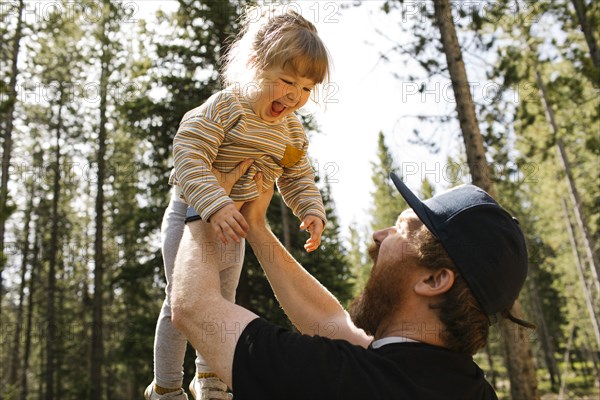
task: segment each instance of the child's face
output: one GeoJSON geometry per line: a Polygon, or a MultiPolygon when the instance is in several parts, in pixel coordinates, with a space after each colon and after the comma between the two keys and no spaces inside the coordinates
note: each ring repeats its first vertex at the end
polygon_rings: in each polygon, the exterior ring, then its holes
{"type": "Polygon", "coordinates": [[[297,110],[306,104],[310,96],[311,90],[315,87],[315,82],[310,79],[299,76],[291,71],[278,68],[274,68],[265,71],[260,82],[260,90],[251,100],[253,111],[262,119],[268,122],[275,122],[284,118],[297,110]]]}

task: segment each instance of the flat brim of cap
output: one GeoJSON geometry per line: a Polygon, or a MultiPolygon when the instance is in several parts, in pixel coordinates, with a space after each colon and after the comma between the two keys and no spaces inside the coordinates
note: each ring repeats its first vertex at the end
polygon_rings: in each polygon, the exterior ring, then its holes
{"type": "Polygon", "coordinates": [[[428,208],[402,181],[402,179],[392,172],[390,173],[390,177],[397,189],[410,207],[424,224],[432,233],[433,235],[437,237],[437,230],[430,218],[428,208]]]}

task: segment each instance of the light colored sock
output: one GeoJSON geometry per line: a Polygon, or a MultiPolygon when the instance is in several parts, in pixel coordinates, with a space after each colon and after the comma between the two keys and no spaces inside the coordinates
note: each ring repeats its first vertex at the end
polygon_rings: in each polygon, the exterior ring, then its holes
{"type": "Polygon", "coordinates": [[[155,392],[160,395],[163,395],[181,390],[181,387],[177,388],[164,388],[156,384],[155,383],[154,390],[155,392]]]}

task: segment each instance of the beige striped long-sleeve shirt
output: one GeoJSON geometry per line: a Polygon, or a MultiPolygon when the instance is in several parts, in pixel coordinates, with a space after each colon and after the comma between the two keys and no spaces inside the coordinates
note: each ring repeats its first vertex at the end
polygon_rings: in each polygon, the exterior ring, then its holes
{"type": "Polygon", "coordinates": [[[315,177],[306,155],[308,141],[301,123],[295,115],[290,115],[275,123],[269,123],[259,118],[253,111],[249,102],[229,91],[221,91],[212,96],[202,105],[185,113],[174,140],[174,168],[169,183],[180,187],[184,200],[196,210],[202,219],[206,221],[221,208],[236,201],[249,201],[259,197],[253,179],[258,170],[263,173],[265,188],[276,182],[285,202],[301,221],[306,215],[316,215],[326,222],[326,214],[320,193],[315,183],[315,177]],[[220,172],[228,172],[247,157],[256,160],[246,173],[235,184],[228,197],[211,171],[212,166],[220,172]]]}

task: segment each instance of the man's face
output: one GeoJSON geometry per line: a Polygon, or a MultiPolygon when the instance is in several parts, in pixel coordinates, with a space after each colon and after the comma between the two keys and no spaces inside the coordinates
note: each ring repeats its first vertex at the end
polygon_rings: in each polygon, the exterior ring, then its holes
{"type": "Polygon", "coordinates": [[[389,320],[395,310],[401,307],[409,289],[410,280],[408,279],[414,269],[414,251],[412,236],[423,224],[410,208],[399,216],[394,226],[378,231],[373,234],[374,243],[369,247],[369,255],[373,262],[373,266],[371,274],[363,292],[355,298],[350,307],[350,315],[356,326],[363,329],[367,334],[377,337],[383,322],[389,320]]]}

